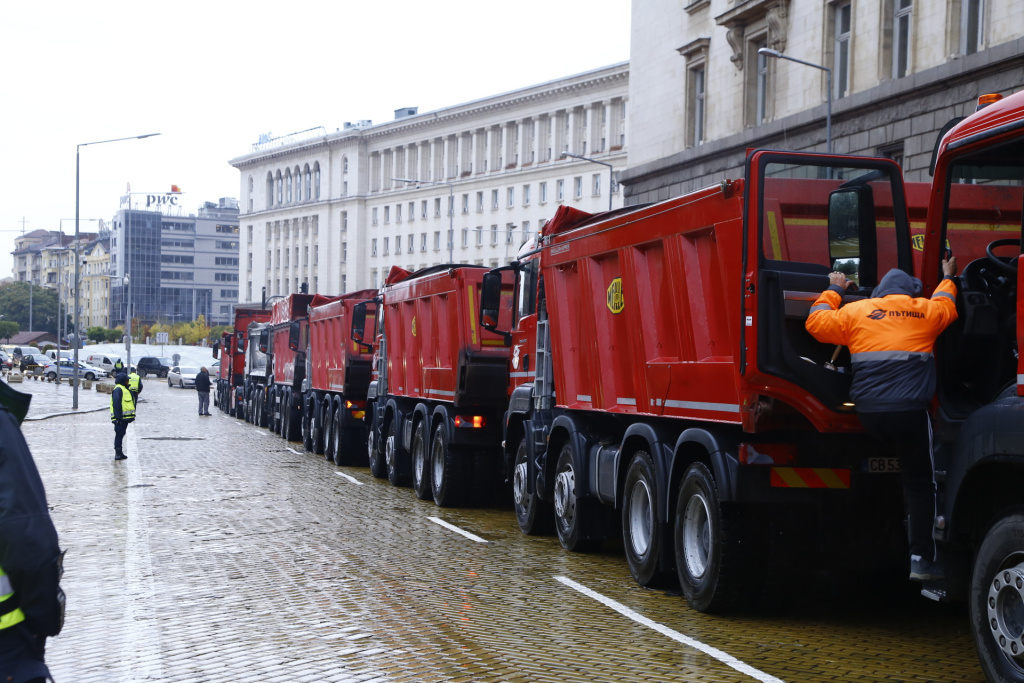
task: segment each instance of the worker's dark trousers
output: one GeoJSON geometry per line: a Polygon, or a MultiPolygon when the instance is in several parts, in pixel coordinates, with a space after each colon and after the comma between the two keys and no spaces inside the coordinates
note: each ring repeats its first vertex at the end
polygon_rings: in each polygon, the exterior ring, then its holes
{"type": "Polygon", "coordinates": [[[936,504],[930,418],[925,410],[894,412],[861,412],[857,414],[866,431],[882,443],[887,454],[898,457],[900,462],[906,509],[909,515],[908,533],[910,553],[930,561],[936,561],[936,546],[932,536],[932,528],[936,514],[936,504]]]}
{"type": "Polygon", "coordinates": [[[114,421],[115,437],[114,442],[115,452],[120,452],[122,449],[122,444],[127,428],[130,423],[126,421],[114,421]]]}

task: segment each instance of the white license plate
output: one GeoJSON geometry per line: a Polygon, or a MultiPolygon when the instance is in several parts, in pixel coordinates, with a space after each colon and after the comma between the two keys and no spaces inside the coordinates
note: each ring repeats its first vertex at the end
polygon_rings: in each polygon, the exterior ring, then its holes
{"type": "Polygon", "coordinates": [[[898,473],[901,471],[899,459],[894,457],[871,457],[867,459],[867,469],[868,473],[898,473]]]}

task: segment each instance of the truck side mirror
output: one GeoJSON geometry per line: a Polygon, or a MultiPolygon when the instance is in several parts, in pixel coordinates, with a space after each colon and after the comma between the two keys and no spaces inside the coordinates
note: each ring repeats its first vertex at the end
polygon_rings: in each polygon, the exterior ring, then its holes
{"type": "Polygon", "coordinates": [[[361,302],[354,305],[352,315],[351,339],[361,344],[364,344],[367,307],[367,302],[361,302]]]}
{"type": "Polygon", "coordinates": [[[502,280],[500,271],[492,270],[484,275],[481,286],[480,321],[482,327],[492,332],[496,332],[499,318],[502,280]]]}
{"type": "Polygon", "coordinates": [[[269,328],[263,328],[260,333],[258,344],[258,348],[261,353],[268,353],[269,345],[269,339],[270,333],[269,328]]]}
{"type": "Polygon", "coordinates": [[[236,335],[236,348],[239,353],[244,353],[246,346],[246,339],[243,332],[238,332],[236,335]]]}
{"type": "Polygon", "coordinates": [[[212,348],[212,356],[215,360],[219,357],[219,353],[220,347],[221,342],[218,340],[213,343],[212,348]]]}
{"type": "Polygon", "coordinates": [[[289,336],[288,345],[290,350],[294,351],[298,351],[300,347],[301,328],[300,321],[296,320],[291,323],[289,327],[289,336]]]}
{"type": "Polygon", "coordinates": [[[828,231],[829,255],[833,268],[845,273],[849,279],[859,286],[866,286],[876,284],[875,246],[876,242],[873,192],[871,186],[866,184],[853,187],[841,188],[831,192],[829,198],[828,231]]]}

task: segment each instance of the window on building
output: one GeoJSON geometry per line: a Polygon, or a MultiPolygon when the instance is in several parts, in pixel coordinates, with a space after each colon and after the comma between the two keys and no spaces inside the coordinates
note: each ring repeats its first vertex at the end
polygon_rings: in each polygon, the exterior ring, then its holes
{"type": "Polygon", "coordinates": [[[691,145],[701,145],[704,141],[705,137],[705,67],[702,65],[689,71],[689,98],[688,135],[691,145]]]}
{"type": "Polygon", "coordinates": [[[877,152],[878,156],[891,159],[903,168],[904,161],[904,146],[902,142],[901,142],[879,148],[877,152]]]}
{"type": "Polygon", "coordinates": [[[468,247],[469,232],[469,228],[463,228],[461,232],[462,236],[461,245],[464,248],[468,247]]]}
{"type": "Polygon", "coordinates": [[[529,206],[531,200],[530,185],[523,185],[522,190],[523,206],[529,206]]]}
{"type": "MultiPolygon", "coordinates": [[[[754,119],[754,125],[761,125],[768,120],[769,82],[769,57],[756,51],[756,89],[754,119]]],[[[766,40],[755,44],[755,51],[768,46],[766,40]]]]}
{"type": "Polygon", "coordinates": [[[483,244],[483,227],[479,225],[476,229],[476,246],[480,248],[483,244]]]}
{"type": "Polygon", "coordinates": [[[371,256],[377,256],[377,239],[375,238],[371,240],[371,256]]]}
{"type": "Polygon", "coordinates": [[[547,182],[541,182],[539,185],[539,203],[543,204],[547,202],[547,182]]]}
{"type": "Polygon", "coordinates": [[[469,193],[462,194],[462,213],[469,213],[469,195],[469,193]]]}
{"type": "Polygon", "coordinates": [[[582,198],[583,192],[583,180],[581,176],[574,177],[574,198],[578,199],[582,198]]]}
{"type": "Polygon", "coordinates": [[[476,209],[479,213],[484,210],[484,194],[481,190],[476,193],[476,209]]]}
{"type": "Polygon", "coordinates": [[[524,243],[529,240],[530,236],[530,221],[523,221],[522,226],[522,234],[521,243],[524,243]]]}
{"type": "Polygon", "coordinates": [[[347,211],[341,211],[341,231],[347,231],[348,225],[348,220],[347,211]]]}
{"type": "Polygon", "coordinates": [[[293,200],[293,180],[292,175],[290,169],[286,173],[286,201],[291,204],[293,200]]]}
{"type": "Polygon", "coordinates": [[[408,202],[408,221],[415,221],[415,202],[408,202]]]}
{"type": "Polygon", "coordinates": [[[342,242],[341,247],[341,262],[343,263],[347,262],[347,242],[342,242]]]}
{"type": "Polygon", "coordinates": [[[564,201],[564,179],[560,179],[556,181],[556,201],[564,201]]]}
{"type": "Polygon", "coordinates": [[[834,89],[833,96],[838,99],[848,95],[850,86],[850,56],[852,29],[852,6],[850,2],[834,5],[834,33],[835,39],[833,59],[833,69],[834,89]]]}
{"type": "Polygon", "coordinates": [[[279,170],[276,177],[277,191],[277,204],[280,205],[283,203],[283,180],[282,175],[279,170]]]}
{"type": "Polygon", "coordinates": [[[434,217],[441,217],[441,198],[435,198],[434,217]]]}
{"type": "Polygon", "coordinates": [[[411,254],[414,252],[414,234],[407,234],[407,252],[411,254]]]}
{"type": "Polygon", "coordinates": [[[512,243],[513,239],[513,234],[516,226],[512,223],[506,223],[506,233],[505,237],[506,237],[505,243],[508,244],[512,243]]]}
{"type": "Polygon", "coordinates": [[[386,226],[390,221],[390,205],[385,205],[383,212],[383,222],[386,226]]]}
{"type": "Polygon", "coordinates": [[[424,199],[421,202],[421,218],[426,219],[428,216],[428,201],[424,199]]]}
{"type": "Polygon", "coordinates": [[[378,225],[378,207],[373,207],[371,211],[371,224],[374,226],[378,225]]]}
{"type": "Polygon", "coordinates": [[[601,192],[601,174],[592,174],[592,196],[596,197],[600,196],[601,192]]]}
{"type": "Polygon", "coordinates": [[[427,233],[423,232],[421,235],[421,244],[420,251],[423,252],[427,251],[427,233]]]}
{"type": "Polygon", "coordinates": [[[984,44],[983,37],[983,22],[984,0],[961,0],[961,19],[960,23],[961,43],[961,53],[966,55],[978,52],[984,44]]]}
{"type": "Polygon", "coordinates": [[[389,254],[389,247],[390,237],[383,237],[383,255],[386,256],[389,254]]]}
{"type": "Polygon", "coordinates": [[[441,235],[440,231],[434,231],[434,250],[439,251],[441,247],[441,235]]]}
{"type": "MultiPolygon", "coordinates": [[[[402,240],[401,236],[396,236],[395,243],[395,254],[399,256],[402,252],[402,240]]],[[[386,247],[387,241],[385,238],[385,249],[386,247]]]]}
{"type": "Polygon", "coordinates": [[[496,245],[498,241],[498,226],[495,224],[491,226],[491,230],[490,245],[496,245]]]}
{"type": "Polygon", "coordinates": [[[892,77],[901,78],[906,76],[910,67],[910,54],[912,15],[912,0],[894,0],[893,41],[893,68],[892,77]]]}
{"type": "Polygon", "coordinates": [[[507,188],[507,208],[514,208],[514,188],[509,187],[511,188],[507,188]]]}
{"type": "Polygon", "coordinates": [[[498,189],[493,189],[491,195],[491,209],[495,210],[499,208],[499,200],[498,189]]]}
{"type": "Polygon", "coordinates": [[[315,199],[319,200],[321,196],[321,191],[320,186],[321,182],[321,173],[318,161],[314,166],[313,173],[313,180],[314,188],[313,194],[315,199]]]}
{"type": "Polygon", "coordinates": [[[395,204],[395,215],[396,213],[395,219],[397,223],[402,222],[402,204],[395,204]]]}

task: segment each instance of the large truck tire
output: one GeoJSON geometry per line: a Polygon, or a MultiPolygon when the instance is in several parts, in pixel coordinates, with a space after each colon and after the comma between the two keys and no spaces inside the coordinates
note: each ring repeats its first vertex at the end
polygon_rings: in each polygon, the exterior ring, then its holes
{"type": "Polygon", "coordinates": [[[429,421],[424,419],[416,424],[413,435],[411,455],[412,467],[412,486],[418,499],[423,500],[432,499],[433,494],[431,480],[429,421]]]}
{"type": "Polygon", "coordinates": [[[317,402],[314,396],[310,396],[308,401],[303,397],[302,402],[303,408],[301,420],[301,436],[304,450],[308,452],[314,452],[313,439],[313,431],[312,431],[317,402]]]}
{"type": "Polygon", "coordinates": [[[579,495],[580,479],[575,469],[572,443],[566,443],[561,449],[556,467],[554,495],[554,515],[556,531],[561,544],[567,551],[584,552],[594,549],[600,542],[591,533],[600,512],[597,502],[591,498],[579,495]]]}
{"type": "Polygon", "coordinates": [[[286,398],[285,404],[286,408],[286,426],[284,432],[285,439],[291,442],[302,441],[302,410],[301,401],[296,401],[295,395],[289,390],[285,392],[286,398]]]}
{"type": "Polygon", "coordinates": [[[715,480],[706,466],[698,461],[688,468],[679,487],[674,516],[674,547],[677,573],[682,591],[692,607],[703,612],[725,611],[748,603],[756,597],[762,585],[760,580],[751,580],[758,575],[750,569],[757,566],[764,547],[751,529],[754,524],[743,520],[738,508],[722,508],[715,480]]]}
{"type": "Polygon", "coordinates": [[[528,472],[527,465],[528,451],[525,439],[521,439],[517,447],[513,470],[513,500],[518,523],[522,533],[529,535],[550,535],[553,531],[554,523],[553,510],[550,502],[541,500],[535,493],[528,493],[528,472]]]}
{"type": "Polygon", "coordinates": [[[440,507],[456,507],[464,504],[467,498],[469,485],[472,475],[472,460],[449,446],[448,430],[445,423],[441,422],[435,428],[430,444],[431,491],[435,504],[440,507]]]}
{"type": "Polygon", "coordinates": [[[407,485],[407,478],[405,474],[403,464],[400,460],[400,447],[396,424],[397,420],[392,419],[388,424],[385,440],[385,460],[388,480],[395,487],[407,485]]]}
{"type": "Polygon", "coordinates": [[[981,667],[988,680],[997,683],[1024,682],[1024,509],[1015,509],[999,518],[986,533],[975,558],[970,587],[970,601],[969,606],[972,630],[981,667]]]}
{"type": "Polygon", "coordinates": [[[387,467],[384,459],[384,455],[383,451],[380,447],[380,440],[376,434],[376,425],[374,421],[370,428],[367,441],[368,447],[369,464],[372,475],[377,478],[383,478],[387,476],[387,467]]]}
{"type": "Polygon", "coordinates": [[[352,427],[345,427],[348,418],[344,401],[336,401],[334,410],[333,429],[335,436],[335,446],[334,461],[337,466],[365,466],[367,462],[362,430],[352,427]]]}
{"type": "Polygon", "coordinates": [[[327,455],[326,442],[326,434],[324,428],[324,412],[331,403],[330,398],[326,396],[323,401],[311,401],[311,408],[310,423],[312,452],[317,455],[327,455]]]}
{"type": "Polygon", "coordinates": [[[323,445],[323,454],[327,460],[333,463],[337,461],[338,457],[338,449],[336,428],[334,423],[335,411],[337,403],[333,401],[325,401],[320,410],[319,421],[321,426],[323,445]]]}
{"type": "Polygon", "coordinates": [[[290,392],[283,392],[280,399],[281,413],[281,436],[286,441],[292,441],[292,419],[293,415],[292,406],[292,397],[290,392]]]}
{"type": "Polygon", "coordinates": [[[658,569],[663,543],[663,535],[657,520],[657,511],[660,507],[655,469],[651,455],[645,451],[637,451],[633,457],[626,473],[622,509],[622,534],[625,553],[631,574],[641,586],[650,586],[660,579],[658,569]]]}

